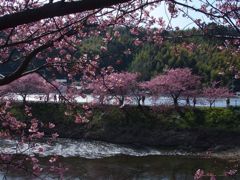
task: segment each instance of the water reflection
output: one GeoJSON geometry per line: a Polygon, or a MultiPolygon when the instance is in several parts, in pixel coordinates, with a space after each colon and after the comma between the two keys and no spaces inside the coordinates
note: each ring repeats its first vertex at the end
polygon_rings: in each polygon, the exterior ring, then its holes
{"type": "MultiPolygon", "coordinates": [[[[70,168],[65,175],[64,179],[71,180],[80,180],[84,179],[95,180],[129,180],[127,179],[136,180],[193,180],[193,176],[196,170],[200,168],[205,170],[205,172],[210,172],[214,173],[218,175],[217,180],[240,179],[240,176],[234,178],[224,177],[222,173],[235,165],[222,160],[212,159],[203,159],[194,157],[172,156],[147,156],[143,157],[125,156],[121,155],[121,156],[108,157],[100,159],[89,159],[77,157],[65,157],[60,158],[60,162],[70,168]]],[[[23,175],[17,175],[12,174],[9,179],[13,180],[34,179],[23,175]]],[[[48,158],[44,157],[41,160],[42,164],[46,164],[48,158]]],[[[55,179],[49,176],[44,179],[55,179]]]]}
{"type": "MultiPolygon", "coordinates": [[[[198,168],[204,169],[207,172],[211,172],[219,175],[218,179],[230,179],[222,176],[224,171],[234,165],[224,161],[213,159],[202,159],[194,157],[172,156],[148,156],[144,157],[124,156],[117,156],[100,159],[95,159],[71,158],[65,158],[61,159],[64,163],[70,167],[70,171],[66,174],[66,178],[71,179],[78,179],[107,180],[123,180],[132,179],[149,180],[147,179],[156,180],[193,180],[193,175],[198,168]]],[[[236,178],[240,180],[240,177],[236,178]]]]}

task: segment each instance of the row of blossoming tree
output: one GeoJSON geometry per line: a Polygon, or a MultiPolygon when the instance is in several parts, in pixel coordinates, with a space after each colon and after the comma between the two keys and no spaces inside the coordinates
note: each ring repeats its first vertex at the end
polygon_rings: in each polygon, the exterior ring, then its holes
{"type": "Polygon", "coordinates": [[[94,96],[101,104],[105,103],[109,103],[111,99],[117,100],[120,106],[124,104],[124,101],[136,101],[139,106],[144,101],[145,97],[149,96],[153,101],[157,101],[161,96],[170,97],[172,100],[174,105],[178,106],[180,97],[186,99],[186,103],[190,106],[190,98],[193,102],[194,107],[196,103],[196,98],[201,97],[205,98],[209,103],[211,107],[218,98],[228,98],[234,95],[225,87],[218,87],[218,83],[213,82],[211,86],[202,86],[201,81],[201,77],[193,74],[190,68],[185,68],[169,69],[164,73],[156,76],[149,81],[143,82],[139,81],[140,77],[140,74],[127,72],[106,74],[107,75],[99,76],[91,82],[88,86],[89,89],[92,90],[94,96]]]}

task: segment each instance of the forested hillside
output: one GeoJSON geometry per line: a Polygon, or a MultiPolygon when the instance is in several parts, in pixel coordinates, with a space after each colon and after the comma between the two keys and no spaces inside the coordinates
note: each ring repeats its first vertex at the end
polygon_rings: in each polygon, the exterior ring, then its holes
{"type": "MultiPolygon", "coordinates": [[[[217,26],[214,24],[207,24],[204,33],[203,31],[195,28],[185,30],[163,31],[162,33],[163,37],[162,42],[159,46],[146,40],[147,44],[136,40],[134,32],[129,31],[125,28],[118,28],[119,34],[112,36],[117,38],[111,40],[107,47],[101,46],[101,39],[86,39],[81,48],[80,47],[82,53],[92,52],[92,54],[101,54],[102,59],[100,65],[102,67],[113,66],[116,71],[125,71],[140,72],[143,80],[148,80],[159,73],[171,68],[182,68],[187,67],[192,69],[193,73],[201,76],[203,84],[209,84],[214,81],[221,81],[221,84],[227,86],[232,90],[236,91],[240,89],[238,78],[240,74],[240,54],[233,45],[229,46],[229,37],[236,36],[236,32],[226,27],[221,26],[217,26]],[[223,38],[224,35],[227,39],[223,38]]],[[[143,29],[138,35],[140,38],[144,36],[146,29],[143,29]]],[[[114,32],[113,30],[108,30],[110,34],[114,32]]]]}

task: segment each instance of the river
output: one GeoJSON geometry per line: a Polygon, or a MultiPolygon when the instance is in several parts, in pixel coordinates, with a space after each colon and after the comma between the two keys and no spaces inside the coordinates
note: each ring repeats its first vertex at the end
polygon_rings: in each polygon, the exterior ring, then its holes
{"type": "MultiPolygon", "coordinates": [[[[58,155],[62,158],[58,159],[64,166],[69,168],[65,175],[64,179],[75,180],[81,179],[102,180],[119,180],[135,179],[146,180],[150,179],[157,180],[193,180],[193,176],[196,170],[200,168],[206,172],[210,172],[216,174],[221,178],[218,179],[229,179],[224,177],[222,174],[230,169],[236,168],[236,162],[230,162],[226,160],[206,157],[202,156],[202,154],[185,152],[178,150],[166,150],[149,147],[142,147],[119,145],[104,142],[63,139],[60,139],[51,145],[43,143],[37,143],[35,148],[28,149],[28,145],[24,144],[16,150],[15,146],[16,142],[8,140],[1,140],[1,144],[0,151],[11,154],[23,152],[28,155],[35,154],[40,157],[41,162],[44,166],[51,155],[58,155]],[[44,152],[39,154],[37,150],[40,146],[44,148],[44,152]]],[[[14,180],[22,180],[30,178],[28,176],[14,172],[10,172],[7,179],[14,180]]],[[[1,172],[0,178],[5,173],[1,172]]],[[[240,179],[239,175],[236,179],[240,179]]],[[[51,179],[50,177],[45,179],[51,179]]]]}

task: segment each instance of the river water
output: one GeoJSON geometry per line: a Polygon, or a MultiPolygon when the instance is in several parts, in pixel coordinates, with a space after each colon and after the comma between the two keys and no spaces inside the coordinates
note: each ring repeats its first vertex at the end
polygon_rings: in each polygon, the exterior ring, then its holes
{"type": "MultiPolygon", "coordinates": [[[[20,153],[29,155],[36,154],[40,159],[42,164],[45,165],[51,155],[59,155],[60,159],[59,160],[64,166],[69,168],[65,175],[65,179],[84,179],[101,180],[136,179],[145,180],[149,179],[158,180],[193,180],[193,176],[196,170],[200,168],[206,172],[210,172],[218,175],[220,179],[230,179],[223,176],[224,171],[236,168],[236,163],[229,162],[225,160],[216,159],[204,157],[196,153],[189,153],[177,150],[166,150],[147,147],[134,147],[122,145],[118,145],[104,142],[63,139],[59,139],[58,141],[50,145],[45,143],[37,143],[36,148],[29,148],[27,144],[24,144],[16,149],[16,141],[4,140],[0,140],[1,145],[0,150],[2,152],[11,154],[20,153]],[[44,152],[39,154],[37,149],[40,147],[44,148],[44,152]]],[[[29,177],[12,171],[8,176],[8,179],[19,180],[30,179],[29,177]]],[[[43,179],[52,179],[49,177],[45,178],[45,175],[43,179]]],[[[2,171],[0,177],[4,175],[2,171]]],[[[240,180],[240,176],[235,178],[240,180]]]]}

